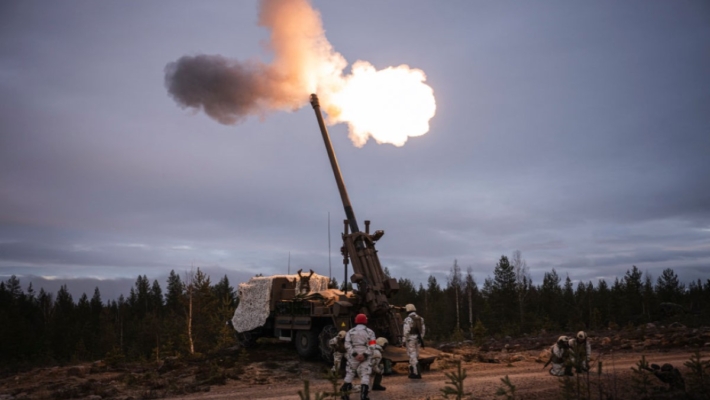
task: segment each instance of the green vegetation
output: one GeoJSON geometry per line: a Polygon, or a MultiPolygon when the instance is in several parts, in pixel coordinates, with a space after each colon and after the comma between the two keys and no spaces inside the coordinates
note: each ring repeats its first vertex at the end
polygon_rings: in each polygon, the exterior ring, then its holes
{"type": "Polygon", "coordinates": [[[710,360],[703,360],[699,350],[696,350],[688,362],[683,364],[691,371],[686,378],[688,391],[705,396],[704,398],[710,398],[710,360]]]}
{"type": "Polygon", "coordinates": [[[0,320],[13,322],[0,325],[0,354],[3,354],[1,369],[11,370],[25,366],[49,364],[61,364],[104,359],[108,366],[117,367],[129,362],[159,362],[167,357],[188,356],[195,358],[235,344],[233,330],[224,324],[232,315],[237,304],[235,292],[226,276],[215,284],[198,268],[194,273],[186,274],[185,282],[173,270],[168,279],[165,294],[157,281],[150,282],[146,276],[139,276],[127,296],[103,303],[98,287],[90,299],[84,294],[75,302],[66,286],[62,286],[55,296],[42,290],[36,293],[30,285],[26,291],[21,290],[19,279],[13,276],[0,284],[0,320]]]}
{"type": "Polygon", "coordinates": [[[636,367],[631,368],[633,372],[632,379],[632,387],[635,393],[642,398],[649,395],[651,391],[652,384],[651,377],[652,376],[649,370],[649,365],[645,358],[645,355],[637,362],[636,367]]]}
{"type": "MultiPolygon", "coordinates": [[[[182,276],[172,271],[163,288],[157,280],[151,282],[146,275],[138,276],[127,296],[104,302],[97,287],[91,297],[84,294],[76,301],[64,285],[55,295],[41,290],[37,293],[31,285],[23,290],[20,279],[14,276],[0,282],[0,320],[12,322],[0,325],[0,355],[0,372],[35,365],[62,364],[103,359],[111,365],[142,361],[158,362],[168,357],[207,355],[235,345],[234,330],[224,323],[230,319],[238,302],[235,291],[226,276],[215,284],[198,268],[182,276]]],[[[544,274],[541,284],[533,285],[521,254],[517,251],[512,260],[503,255],[494,267],[492,277],[486,277],[479,288],[470,267],[464,274],[455,260],[444,287],[432,276],[417,288],[407,277],[398,279],[400,290],[390,301],[394,305],[415,304],[419,314],[425,318],[427,327],[426,342],[471,339],[481,346],[488,338],[556,330],[596,329],[624,326],[643,336],[645,331],[635,329],[653,321],[676,321],[690,327],[706,324],[710,321],[710,279],[682,284],[672,270],[667,268],[655,282],[635,266],[609,284],[606,280],[573,283],[571,276],[560,277],[554,269],[544,274]]]]}
{"type": "Polygon", "coordinates": [[[503,386],[499,387],[496,392],[496,396],[503,396],[507,400],[516,400],[516,386],[512,383],[506,374],[505,378],[501,378],[501,383],[502,381],[503,386]]]}
{"type": "Polygon", "coordinates": [[[391,299],[392,304],[403,305],[409,303],[416,304],[418,313],[424,317],[427,324],[427,339],[435,341],[455,341],[461,334],[481,345],[490,337],[502,337],[536,333],[542,331],[571,331],[626,327],[634,330],[648,323],[658,321],[678,322],[690,327],[695,327],[710,323],[710,279],[693,281],[686,284],[680,283],[676,274],[669,267],[656,281],[633,265],[622,277],[609,281],[601,279],[596,282],[574,282],[571,276],[560,276],[554,269],[544,274],[541,284],[534,285],[525,268],[525,261],[512,261],[502,255],[493,271],[493,276],[486,277],[481,286],[477,282],[470,267],[463,274],[457,262],[453,264],[443,287],[434,275],[417,287],[407,278],[399,278],[399,292],[391,299]]]}
{"type": "Polygon", "coordinates": [[[469,392],[465,392],[464,386],[464,382],[467,376],[466,370],[462,370],[461,363],[459,360],[456,364],[457,364],[457,372],[449,372],[444,375],[450,380],[446,382],[447,386],[440,390],[445,398],[448,399],[451,394],[456,400],[460,400],[464,399],[464,396],[468,396],[472,394],[469,392]]]}

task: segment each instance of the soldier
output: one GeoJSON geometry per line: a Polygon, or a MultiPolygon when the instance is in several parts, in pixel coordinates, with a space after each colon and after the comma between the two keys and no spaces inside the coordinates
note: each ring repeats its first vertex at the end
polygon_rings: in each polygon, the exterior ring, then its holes
{"type": "Polygon", "coordinates": [[[589,370],[589,365],[591,354],[591,345],[587,339],[588,337],[584,331],[579,331],[575,338],[571,338],[568,343],[570,351],[570,359],[577,373],[588,372],[589,370]]]}
{"type": "Polygon", "coordinates": [[[656,364],[652,364],[650,369],[649,367],[644,368],[654,373],[655,376],[663,382],[668,384],[670,389],[673,390],[685,391],[685,385],[684,380],[679,370],[671,364],[667,363],[660,367],[656,364]]]}
{"type": "Polygon", "coordinates": [[[419,349],[423,344],[423,338],[425,335],[425,328],[424,319],[416,314],[416,307],[412,304],[407,304],[405,307],[405,311],[409,313],[404,322],[403,329],[403,334],[406,347],[410,362],[410,372],[408,377],[411,379],[421,379],[421,371],[419,371],[418,362],[419,349]]]}
{"type": "Polygon", "coordinates": [[[369,358],[373,355],[371,349],[376,343],[374,331],[366,327],[368,317],[364,314],[358,314],[355,318],[356,326],[348,331],[345,338],[345,347],[348,355],[347,360],[347,370],[344,382],[340,389],[343,400],[349,400],[349,393],[353,387],[352,382],[356,374],[360,376],[361,389],[360,396],[360,400],[369,400],[368,394],[369,388],[369,380],[371,372],[371,366],[369,358]]]}
{"type": "Polygon", "coordinates": [[[551,348],[551,354],[548,363],[552,362],[552,367],[549,372],[552,376],[563,376],[565,375],[572,376],[571,366],[569,360],[570,355],[569,348],[569,338],[566,336],[560,336],[555,344],[551,348]]]}
{"type": "Polygon", "coordinates": [[[345,343],[345,339],[347,332],[342,329],[338,334],[329,341],[329,347],[332,349],[333,353],[334,364],[331,370],[337,374],[340,374],[342,361],[343,357],[346,353],[345,343]]]}
{"type": "Polygon", "coordinates": [[[383,391],[387,389],[380,384],[383,378],[384,368],[384,364],[382,358],[382,354],[388,343],[387,339],[383,337],[376,338],[376,343],[373,349],[371,360],[371,364],[372,372],[375,374],[374,383],[371,390],[376,391],[383,391]]]}

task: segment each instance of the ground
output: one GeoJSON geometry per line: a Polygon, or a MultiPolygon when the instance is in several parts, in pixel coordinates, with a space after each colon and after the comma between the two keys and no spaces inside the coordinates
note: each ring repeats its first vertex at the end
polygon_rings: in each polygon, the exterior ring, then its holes
{"type": "MultiPolygon", "coordinates": [[[[304,390],[304,380],[309,380],[311,399],[318,392],[332,391],[332,383],[325,378],[326,364],[320,361],[299,359],[290,343],[267,341],[248,351],[232,349],[219,354],[188,359],[168,358],[159,363],[110,365],[103,361],[90,364],[35,369],[5,376],[0,381],[0,400],[41,399],[149,399],[158,398],[191,400],[222,399],[300,399],[298,392],[304,390]]],[[[396,364],[395,374],[384,377],[383,384],[388,390],[369,394],[371,399],[443,399],[441,389],[452,384],[447,374],[456,373],[458,361],[467,374],[463,388],[477,399],[493,399],[497,390],[505,387],[501,379],[507,376],[515,387],[517,399],[541,399],[560,398],[561,380],[551,376],[543,366],[547,358],[547,349],[557,336],[542,334],[533,337],[491,339],[479,347],[468,341],[438,345],[442,355],[422,376],[422,380],[407,379],[407,365],[396,364]]],[[[669,363],[678,368],[685,377],[690,373],[684,364],[698,348],[706,361],[710,356],[710,328],[690,329],[680,326],[666,328],[653,326],[639,330],[613,332],[596,332],[591,335],[594,363],[602,361],[602,375],[597,375],[596,367],[589,375],[589,393],[591,398],[634,398],[631,375],[632,369],[644,355],[649,364],[669,363]]],[[[667,386],[651,375],[653,393],[667,393],[667,386]]],[[[586,375],[580,375],[581,391],[585,392],[586,375]]],[[[350,398],[360,399],[358,392],[350,398]]],[[[571,383],[576,386],[576,376],[571,383]]]]}

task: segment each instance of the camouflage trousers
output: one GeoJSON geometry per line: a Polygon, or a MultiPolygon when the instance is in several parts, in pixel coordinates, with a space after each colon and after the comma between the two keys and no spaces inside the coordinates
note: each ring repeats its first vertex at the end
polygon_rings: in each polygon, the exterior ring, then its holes
{"type": "Polygon", "coordinates": [[[331,370],[337,373],[340,371],[343,357],[344,357],[344,353],[342,353],[335,351],[334,353],[333,351],[334,364],[331,370]]]}
{"type": "Polygon", "coordinates": [[[347,370],[346,375],[344,381],[346,383],[352,383],[352,382],[356,375],[360,375],[360,383],[363,385],[369,385],[370,376],[372,372],[371,361],[368,357],[362,362],[358,361],[353,357],[349,357],[347,360],[347,370]]]}
{"type": "Polygon", "coordinates": [[[554,363],[550,364],[552,365],[551,369],[549,371],[550,374],[554,376],[564,376],[565,374],[565,365],[562,363],[554,363]]]}
{"type": "Polygon", "coordinates": [[[570,362],[574,367],[576,372],[579,373],[585,372],[589,371],[589,363],[586,357],[582,358],[581,360],[577,361],[574,356],[570,356],[570,362]]]}
{"type": "Polygon", "coordinates": [[[416,335],[409,335],[406,339],[406,347],[407,353],[409,357],[409,365],[416,368],[418,364],[418,360],[420,345],[416,335]]]}
{"type": "Polygon", "coordinates": [[[384,362],[383,364],[381,355],[377,356],[378,355],[374,355],[371,359],[371,369],[372,373],[376,375],[380,375],[384,373],[384,362]]]}

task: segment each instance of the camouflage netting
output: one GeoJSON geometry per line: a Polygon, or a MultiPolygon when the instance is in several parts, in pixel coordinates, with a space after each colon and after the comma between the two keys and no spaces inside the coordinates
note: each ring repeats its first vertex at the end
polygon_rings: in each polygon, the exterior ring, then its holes
{"type": "MultiPolygon", "coordinates": [[[[265,277],[256,277],[252,278],[247,282],[239,284],[238,288],[239,304],[232,319],[233,326],[237,332],[244,332],[249,331],[264,325],[270,313],[270,303],[272,284],[274,278],[286,278],[295,284],[296,289],[296,293],[300,293],[300,280],[298,275],[276,275],[265,277]]],[[[326,290],[328,287],[329,277],[313,274],[310,279],[310,293],[318,292],[326,290]]]]}

